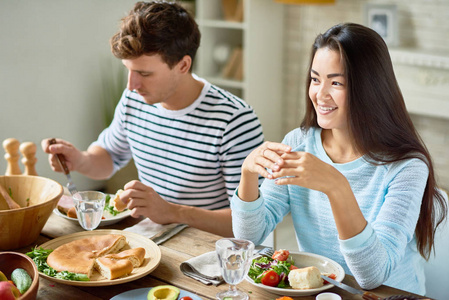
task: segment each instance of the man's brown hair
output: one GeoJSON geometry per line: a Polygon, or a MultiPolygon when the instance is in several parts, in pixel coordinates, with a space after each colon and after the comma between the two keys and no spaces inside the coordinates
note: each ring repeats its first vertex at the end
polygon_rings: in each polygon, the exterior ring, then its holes
{"type": "Polygon", "coordinates": [[[197,24],[192,16],[179,4],[160,1],[154,1],[152,2],[137,2],[134,7],[127,16],[122,19],[120,30],[111,38],[110,43],[113,55],[120,59],[133,59],[143,55],[150,55],[159,54],[167,65],[171,68],[177,64],[185,55],[189,55],[192,60],[192,64],[199,46],[201,36],[197,24]]]}

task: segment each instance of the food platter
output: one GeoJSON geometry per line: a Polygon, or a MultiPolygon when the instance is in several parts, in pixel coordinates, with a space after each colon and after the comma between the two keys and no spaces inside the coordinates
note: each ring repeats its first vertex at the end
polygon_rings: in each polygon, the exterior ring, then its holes
{"type": "Polygon", "coordinates": [[[103,277],[97,272],[95,271],[90,281],[73,281],[51,277],[39,272],[39,275],[49,280],[64,284],[76,286],[104,286],[121,284],[135,280],[145,276],[153,271],[159,264],[161,260],[161,252],[159,247],[150,239],[136,233],[118,230],[99,230],[80,232],[60,237],[49,241],[37,247],[45,249],[55,249],[60,246],[78,239],[86,238],[98,235],[117,234],[124,235],[130,248],[143,247],[146,251],[144,262],[140,267],[134,268],[130,275],[120,278],[109,280],[103,277]]]}
{"type": "MultiPolygon", "coordinates": [[[[106,226],[114,224],[130,216],[132,211],[130,210],[126,210],[120,213],[115,216],[111,215],[108,211],[105,210],[103,214],[104,219],[102,219],[99,226],[106,226]]],[[[58,210],[56,207],[53,211],[54,214],[65,219],[72,221],[78,224],[78,219],[69,217],[58,210]]]]}
{"type": "MultiPolygon", "coordinates": [[[[336,275],[336,281],[341,282],[345,276],[345,272],[341,265],[334,261],[324,256],[306,252],[290,252],[290,256],[294,259],[294,265],[300,268],[306,267],[313,266],[317,267],[321,273],[332,273],[336,275]]],[[[299,290],[290,288],[280,288],[267,286],[260,283],[255,283],[247,274],[244,279],[256,287],[261,288],[269,292],[280,295],[291,296],[296,297],[301,296],[305,296],[317,294],[322,292],[335,286],[331,284],[326,284],[320,288],[299,290]]],[[[257,256],[253,257],[257,259],[257,256]]]]}
{"type": "MultiPolygon", "coordinates": [[[[131,299],[136,300],[147,300],[147,298],[148,292],[153,288],[140,288],[138,289],[130,290],[122,293],[111,298],[110,300],[127,300],[131,299]]],[[[180,295],[179,293],[178,299],[187,296],[192,298],[192,300],[202,300],[202,298],[201,298],[195,294],[184,290],[180,290],[180,295]]]]}

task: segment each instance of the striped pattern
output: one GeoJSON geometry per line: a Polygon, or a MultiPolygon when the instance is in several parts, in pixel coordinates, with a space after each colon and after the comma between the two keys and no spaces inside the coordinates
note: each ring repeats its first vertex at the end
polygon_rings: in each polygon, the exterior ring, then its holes
{"type": "Polygon", "coordinates": [[[109,127],[102,132],[95,143],[108,151],[114,159],[114,172],[126,165],[132,157],[136,165],[140,181],[152,187],[167,201],[209,209],[217,209],[229,207],[229,201],[240,180],[240,167],[247,155],[264,141],[260,123],[252,108],[241,99],[205,81],[205,85],[199,98],[187,108],[176,111],[165,110],[160,104],[152,105],[145,103],[142,97],[126,89],[116,109],[114,120],[109,127]]]}

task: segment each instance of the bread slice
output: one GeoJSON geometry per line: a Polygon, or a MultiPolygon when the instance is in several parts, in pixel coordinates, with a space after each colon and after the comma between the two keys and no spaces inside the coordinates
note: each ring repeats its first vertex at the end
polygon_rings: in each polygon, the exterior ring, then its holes
{"type": "Polygon", "coordinates": [[[56,248],[47,258],[47,264],[51,267],[58,271],[68,271],[70,272],[87,274],[88,278],[92,275],[95,259],[96,258],[111,253],[116,253],[126,245],[126,238],[122,235],[111,235],[92,236],[88,238],[80,239],[64,244],[56,248]]]}
{"type": "Polygon", "coordinates": [[[125,210],[127,206],[127,204],[126,204],[121,200],[119,196],[123,191],[122,189],[119,189],[116,193],[114,198],[111,201],[111,206],[114,206],[115,209],[120,212],[125,210]]]}
{"type": "Polygon", "coordinates": [[[126,259],[130,261],[135,268],[140,267],[142,264],[144,260],[145,256],[145,249],[141,247],[137,247],[139,248],[134,248],[122,251],[118,253],[114,254],[109,254],[104,257],[107,258],[111,258],[109,259],[119,260],[126,259]]]}
{"type": "Polygon", "coordinates": [[[100,257],[95,260],[95,269],[97,269],[102,276],[110,280],[115,279],[129,274],[133,271],[133,266],[131,262],[127,259],[123,259],[117,260],[105,257],[100,257]]]}
{"type": "Polygon", "coordinates": [[[299,289],[301,290],[306,289],[311,289],[318,288],[323,286],[323,279],[320,277],[321,273],[318,268],[313,266],[309,267],[291,270],[288,276],[288,279],[293,289],[299,289]]]}

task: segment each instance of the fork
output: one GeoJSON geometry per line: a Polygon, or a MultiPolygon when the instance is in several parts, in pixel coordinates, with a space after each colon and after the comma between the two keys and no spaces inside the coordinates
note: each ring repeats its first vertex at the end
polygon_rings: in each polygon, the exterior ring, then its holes
{"type": "Polygon", "coordinates": [[[274,249],[271,247],[265,247],[263,248],[257,252],[257,256],[258,255],[269,257],[271,258],[274,253],[274,249]]]}
{"type": "MultiPolygon", "coordinates": [[[[56,154],[57,158],[60,164],[62,169],[68,180],[67,188],[68,188],[72,196],[76,193],[78,193],[78,191],[71,177],[70,172],[66,164],[64,156],[60,154],[56,154]]],[[[51,145],[53,144],[57,144],[56,139],[53,138],[49,140],[49,144],[51,145]]]]}

